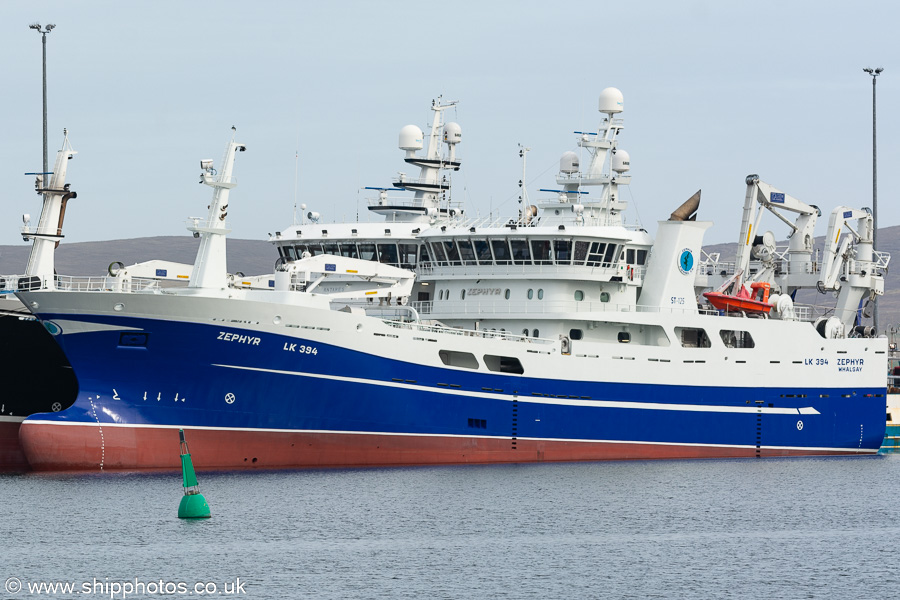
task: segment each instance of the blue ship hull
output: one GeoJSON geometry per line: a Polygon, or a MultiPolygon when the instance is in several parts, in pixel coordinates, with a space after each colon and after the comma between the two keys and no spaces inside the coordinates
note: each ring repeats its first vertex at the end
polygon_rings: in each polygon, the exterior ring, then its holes
{"type": "MultiPolygon", "coordinates": [[[[611,459],[876,453],[884,437],[885,388],[773,388],[578,381],[428,366],[307,339],[207,324],[126,317],[90,317],[89,323],[109,326],[106,330],[56,335],[79,377],[80,391],[74,406],[58,413],[35,415],[22,424],[22,441],[33,469],[174,468],[178,465],[177,429],[196,430],[191,443],[198,468],[285,467],[611,459]]],[[[73,320],[72,315],[41,315],[46,320],[73,320]]]]}

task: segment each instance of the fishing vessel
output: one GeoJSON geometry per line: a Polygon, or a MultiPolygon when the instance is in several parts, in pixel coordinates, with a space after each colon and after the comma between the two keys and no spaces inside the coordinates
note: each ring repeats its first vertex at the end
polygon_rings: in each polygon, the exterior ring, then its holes
{"type": "MultiPolygon", "coordinates": [[[[179,468],[179,457],[171,449],[180,429],[190,432],[195,463],[201,469],[807,455],[877,453],[885,433],[885,341],[845,324],[843,309],[862,293],[877,294],[884,286],[877,266],[885,259],[859,234],[847,243],[837,279],[824,281],[842,297],[830,317],[795,303],[773,267],[752,273],[750,256],[741,250],[731,286],[770,283],[770,312],[719,311],[699,298],[729,278],[728,270],[699,274],[716,263],[701,256],[702,236],[711,223],[696,220],[699,193],[658,225],[655,241],[643,228],[626,225],[619,186],[629,182],[630,158],[618,145],[624,99],[619,91],[609,87],[599,95],[600,124],[596,132],[575,132],[582,154],[564,153],[553,195],[504,220],[441,224],[416,234],[428,255],[412,270],[338,254],[284,256],[272,278],[238,281],[228,275],[224,251],[235,156],[246,147],[232,139],[218,172],[204,160],[200,181],[215,188],[206,219],[191,219],[188,228],[202,238],[187,288],[165,289],[127,273],[103,278],[55,278],[18,295],[62,346],[82,384],[76,401],[69,410],[26,418],[19,434],[32,467],[45,470],[179,468]],[[412,290],[428,283],[430,299],[418,300],[412,290]],[[385,305],[400,307],[385,316],[385,305]]],[[[742,234],[758,227],[754,210],[764,183],[748,176],[742,234]]],[[[820,272],[798,274],[797,287],[820,279],[820,272]]]]}
{"type": "Polygon", "coordinates": [[[19,428],[25,417],[34,413],[55,412],[71,406],[75,399],[78,387],[73,371],[59,346],[43,326],[13,294],[19,289],[26,289],[54,275],[54,253],[61,239],[67,201],[78,196],[66,182],[68,163],[76,154],[64,131],[64,139],[51,173],[28,173],[35,176],[35,191],[43,197],[42,210],[37,226],[32,227],[30,215],[23,215],[22,240],[32,240],[32,248],[23,274],[0,276],[0,347],[0,378],[4,382],[0,402],[0,472],[28,470],[28,464],[19,442],[19,428]]]}

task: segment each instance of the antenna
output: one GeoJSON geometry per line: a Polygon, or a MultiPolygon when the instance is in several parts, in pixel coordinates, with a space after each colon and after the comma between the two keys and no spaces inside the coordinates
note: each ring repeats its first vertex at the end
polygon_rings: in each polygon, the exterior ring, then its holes
{"type": "Polygon", "coordinates": [[[527,189],[525,184],[526,178],[526,158],[527,152],[531,151],[531,148],[525,147],[520,143],[518,144],[519,150],[519,155],[522,159],[522,178],[519,182],[519,187],[523,190],[519,198],[519,203],[527,206],[528,202],[527,189]]]}
{"type": "Polygon", "coordinates": [[[296,225],[297,223],[296,217],[297,213],[298,180],[299,162],[299,153],[298,149],[295,153],[295,169],[294,192],[293,212],[292,219],[292,224],[296,225]]]}

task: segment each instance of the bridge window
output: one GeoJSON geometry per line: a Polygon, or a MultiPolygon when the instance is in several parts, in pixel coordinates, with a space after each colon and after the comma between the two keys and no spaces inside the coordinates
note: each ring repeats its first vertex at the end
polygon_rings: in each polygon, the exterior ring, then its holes
{"type": "Polygon", "coordinates": [[[574,247],[574,263],[576,264],[583,265],[587,257],[590,244],[585,241],[576,241],[574,247]]]}
{"type": "Polygon", "coordinates": [[[549,240],[532,240],[531,243],[532,257],[535,264],[544,265],[552,264],[551,253],[551,244],[549,240]]]}
{"type": "Polygon", "coordinates": [[[491,239],[491,245],[497,264],[504,265],[511,264],[512,258],[509,247],[505,239],[491,239]]]}
{"type": "Polygon", "coordinates": [[[377,260],[377,255],[375,245],[370,243],[362,244],[362,243],[358,245],[359,253],[359,258],[362,260],[373,261],[377,260]]]}
{"type": "Polygon", "coordinates": [[[527,264],[531,264],[531,257],[527,240],[520,239],[518,240],[510,240],[512,251],[513,263],[518,265],[527,264]]]}
{"type": "Polygon", "coordinates": [[[557,264],[570,264],[572,259],[571,248],[572,244],[570,240],[555,240],[553,244],[555,253],[555,260],[557,264]]]}
{"type": "Polygon", "coordinates": [[[416,260],[417,244],[401,244],[398,245],[400,257],[399,263],[402,268],[414,268],[416,264],[416,260]]]}
{"type": "Polygon", "coordinates": [[[458,250],[455,243],[452,241],[447,241],[442,244],[444,244],[444,248],[446,252],[448,262],[452,265],[461,265],[461,261],[458,250]]]}
{"type": "Polygon", "coordinates": [[[441,242],[434,242],[429,244],[431,248],[433,257],[436,262],[441,263],[446,263],[447,261],[443,246],[441,242]]]}
{"type": "Polygon", "coordinates": [[[474,251],[477,259],[480,264],[491,264],[493,260],[489,244],[486,239],[477,239],[472,241],[474,247],[474,251]]]}
{"type": "Polygon", "coordinates": [[[464,265],[476,265],[475,254],[470,240],[459,240],[458,242],[459,252],[464,265]]]}

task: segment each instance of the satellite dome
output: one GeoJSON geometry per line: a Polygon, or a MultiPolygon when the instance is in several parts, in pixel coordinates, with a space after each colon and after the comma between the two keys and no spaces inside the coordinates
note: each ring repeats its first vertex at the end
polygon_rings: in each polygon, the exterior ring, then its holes
{"type": "Polygon", "coordinates": [[[401,150],[412,151],[422,150],[423,146],[424,135],[421,129],[415,125],[407,125],[400,130],[398,146],[401,150]]]}
{"type": "Polygon", "coordinates": [[[630,170],[630,156],[626,151],[617,149],[613,155],[611,166],[612,170],[618,173],[624,173],[630,170]]]}
{"type": "Polygon", "coordinates": [[[624,97],[619,89],[612,87],[604,89],[600,94],[599,99],[599,112],[610,114],[619,113],[623,111],[624,101],[624,97]]]}
{"type": "Polygon", "coordinates": [[[456,144],[461,142],[461,127],[456,122],[448,122],[443,129],[443,142],[450,144],[456,144]]]}
{"type": "Polygon", "coordinates": [[[580,167],[578,155],[574,152],[566,151],[560,159],[560,172],[563,173],[570,174],[578,172],[580,167]]]}

